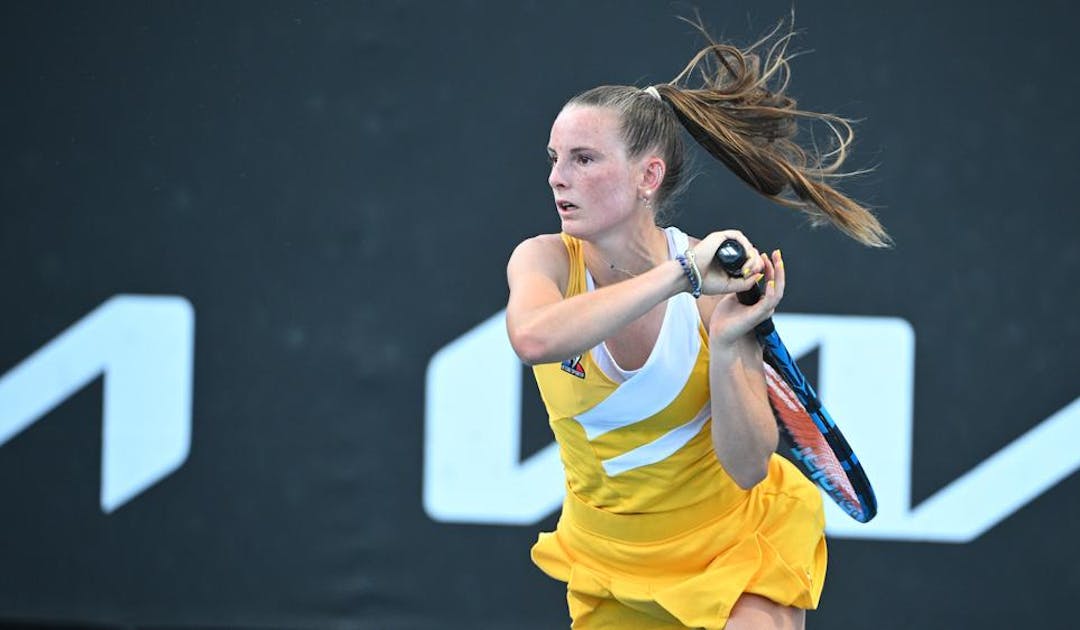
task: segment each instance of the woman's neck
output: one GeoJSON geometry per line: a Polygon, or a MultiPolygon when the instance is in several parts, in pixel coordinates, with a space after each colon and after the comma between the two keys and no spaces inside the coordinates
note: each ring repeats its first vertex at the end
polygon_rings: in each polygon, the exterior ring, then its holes
{"type": "Polygon", "coordinates": [[[600,286],[606,286],[642,274],[669,258],[668,244],[665,232],[651,221],[647,223],[641,222],[627,227],[628,229],[585,242],[585,250],[586,264],[596,283],[600,286]]]}

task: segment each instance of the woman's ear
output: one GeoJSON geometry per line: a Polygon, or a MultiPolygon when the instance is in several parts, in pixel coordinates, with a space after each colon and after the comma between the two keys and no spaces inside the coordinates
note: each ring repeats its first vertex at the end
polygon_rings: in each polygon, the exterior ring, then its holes
{"type": "Polygon", "coordinates": [[[651,198],[655,195],[663,180],[666,170],[666,165],[663,160],[655,156],[646,159],[643,165],[642,179],[639,192],[643,198],[651,198]]]}

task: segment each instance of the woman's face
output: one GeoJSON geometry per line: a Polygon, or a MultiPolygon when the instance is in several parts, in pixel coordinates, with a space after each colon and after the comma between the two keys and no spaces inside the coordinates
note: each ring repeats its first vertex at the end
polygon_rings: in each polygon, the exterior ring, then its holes
{"type": "Polygon", "coordinates": [[[582,238],[597,236],[622,223],[639,208],[638,189],[642,176],[638,163],[627,158],[625,146],[620,134],[618,114],[609,109],[587,106],[567,106],[557,117],[552,127],[548,148],[551,167],[549,179],[564,232],[582,238]]]}

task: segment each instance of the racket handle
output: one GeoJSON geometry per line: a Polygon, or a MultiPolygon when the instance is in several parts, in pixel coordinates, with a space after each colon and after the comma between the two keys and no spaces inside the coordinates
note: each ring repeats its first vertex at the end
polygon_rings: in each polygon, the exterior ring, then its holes
{"type": "MultiPolygon", "coordinates": [[[[747,257],[745,250],[739,241],[732,239],[725,239],[717,250],[715,256],[722,269],[732,277],[742,277],[742,269],[746,263],[747,257]]],[[[759,287],[756,284],[749,289],[737,294],[738,301],[745,305],[752,305],[758,302],[762,295],[759,287]]]]}
{"type": "MultiPolygon", "coordinates": [[[[747,260],[746,252],[740,242],[734,239],[726,239],[719,247],[716,252],[715,257],[723,270],[733,277],[742,277],[741,271],[747,260]]],[[[744,305],[754,305],[762,298],[762,292],[755,283],[750,289],[737,293],[737,300],[744,305]]],[[[761,338],[770,334],[776,329],[771,317],[755,326],[755,331],[761,338]]]]}

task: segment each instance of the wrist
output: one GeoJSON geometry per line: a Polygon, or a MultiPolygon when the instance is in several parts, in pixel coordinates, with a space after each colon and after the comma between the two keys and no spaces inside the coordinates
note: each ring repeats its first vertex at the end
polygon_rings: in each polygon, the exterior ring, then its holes
{"type": "Polygon", "coordinates": [[[744,364],[749,365],[760,362],[763,358],[761,346],[752,332],[730,339],[722,335],[710,335],[709,343],[710,361],[722,367],[727,366],[744,364]]]}
{"type": "Polygon", "coordinates": [[[736,342],[716,337],[717,336],[710,336],[709,345],[710,363],[720,366],[731,366],[739,362],[740,353],[736,342]]]}
{"type": "Polygon", "coordinates": [[[728,317],[721,315],[719,317],[715,310],[713,315],[710,319],[708,329],[709,334],[710,352],[714,354],[719,353],[733,353],[737,352],[739,334],[732,335],[732,327],[728,317]]]}
{"type": "Polygon", "coordinates": [[[684,253],[675,256],[675,260],[679,265],[689,285],[691,295],[696,299],[700,298],[702,292],[703,280],[702,275],[696,263],[695,249],[689,247],[684,253]]]}
{"type": "Polygon", "coordinates": [[[667,281],[668,295],[669,298],[690,290],[690,286],[686,275],[682,269],[681,264],[674,260],[667,260],[655,268],[661,271],[667,281]]]}

